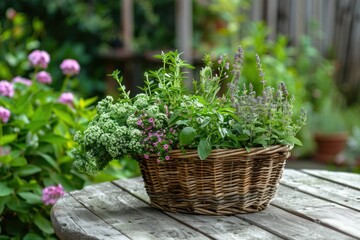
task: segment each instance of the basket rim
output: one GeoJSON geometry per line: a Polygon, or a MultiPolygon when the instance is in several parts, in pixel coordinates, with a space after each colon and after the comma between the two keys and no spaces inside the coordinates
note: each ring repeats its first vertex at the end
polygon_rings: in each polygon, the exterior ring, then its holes
{"type": "MultiPolygon", "coordinates": [[[[294,146],[292,145],[272,145],[265,147],[256,147],[245,149],[247,148],[224,149],[212,149],[210,154],[208,155],[207,159],[210,158],[226,157],[237,156],[241,155],[242,156],[248,157],[256,155],[267,154],[271,154],[279,152],[288,152],[292,150],[294,146]]],[[[179,149],[169,151],[169,157],[178,159],[185,158],[198,158],[198,153],[196,149],[185,149],[183,150],[179,149]]],[[[150,154],[150,158],[159,156],[155,154],[150,154]]]]}

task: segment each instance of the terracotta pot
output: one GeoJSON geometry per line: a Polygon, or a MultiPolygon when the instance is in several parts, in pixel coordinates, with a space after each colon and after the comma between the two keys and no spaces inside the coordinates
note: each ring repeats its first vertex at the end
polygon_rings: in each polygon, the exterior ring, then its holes
{"type": "Polygon", "coordinates": [[[334,163],[339,164],[344,160],[341,154],[344,149],[345,149],[348,137],[348,133],[346,132],[341,132],[337,133],[330,133],[332,134],[324,133],[316,133],[314,137],[317,147],[315,155],[315,159],[321,162],[328,163],[334,163]]]}

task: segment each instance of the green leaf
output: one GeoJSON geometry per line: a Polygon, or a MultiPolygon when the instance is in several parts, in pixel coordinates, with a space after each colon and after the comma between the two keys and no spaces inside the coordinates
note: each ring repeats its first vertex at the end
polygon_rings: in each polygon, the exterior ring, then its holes
{"type": "Polygon", "coordinates": [[[27,129],[34,132],[39,129],[48,124],[49,124],[49,121],[45,120],[36,120],[32,121],[24,127],[27,129]]]}
{"type": "Polygon", "coordinates": [[[7,202],[8,198],[6,197],[0,197],[0,216],[1,216],[4,210],[5,206],[5,205],[7,202]]]}
{"type": "Polygon", "coordinates": [[[76,126],[76,124],[72,118],[67,112],[59,110],[60,109],[55,108],[53,109],[57,117],[71,126],[76,126]]]}
{"type": "Polygon", "coordinates": [[[43,217],[41,214],[37,213],[34,218],[34,222],[37,227],[44,232],[48,234],[53,234],[54,232],[51,224],[50,221],[43,217]]]}
{"type": "Polygon", "coordinates": [[[60,169],[56,161],[50,156],[44,153],[38,152],[37,151],[37,155],[41,156],[46,162],[59,172],[60,172],[60,169]]]}
{"type": "Polygon", "coordinates": [[[1,136],[0,141],[0,146],[2,146],[6,144],[8,144],[16,140],[17,138],[17,134],[8,134],[10,135],[5,135],[1,136]]]}
{"type": "Polygon", "coordinates": [[[32,175],[41,171],[42,169],[34,165],[29,164],[25,166],[20,168],[17,173],[18,173],[19,176],[25,176],[32,175]]]}
{"type": "Polygon", "coordinates": [[[41,196],[37,194],[29,192],[18,192],[18,195],[22,197],[27,203],[32,204],[38,204],[42,203],[41,198],[41,196]]]}
{"type": "Polygon", "coordinates": [[[249,139],[249,136],[245,134],[239,134],[241,135],[236,135],[237,140],[240,141],[245,141],[249,139]]]}
{"type": "Polygon", "coordinates": [[[29,209],[32,207],[29,204],[24,201],[19,201],[19,199],[17,197],[13,196],[8,200],[7,204],[8,208],[12,210],[13,211],[23,213],[29,213],[29,209]]]}
{"type": "Polygon", "coordinates": [[[43,136],[40,136],[39,141],[44,142],[45,142],[53,144],[60,144],[67,143],[69,140],[59,135],[53,134],[47,134],[43,136]]]}
{"type": "Polygon", "coordinates": [[[180,140],[180,144],[183,145],[191,144],[193,141],[196,135],[196,130],[194,128],[190,127],[184,127],[180,133],[180,137],[179,135],[180,140]]]}
{"type": "Polygon", "coordinates": [[[28,233],[24,236],[23,240],[41,240],[44,238],[39,235],[35,233],[28,233]]]}
{"type": "Polygon", "coordinates": [[[301,146],[303,146],[302,142],[297,138],[294,136],[290,136],[292,135],[288,136],[284,139],[287,141],[287,142],[295,144],[301,146]]]}
{"type": "Polygon", "coordinates": [[[203,138],[204,139],[201,139],[197,149],[198,153],[199,156],[201,160],[202,160],[206,159],[211,152],[212,148],[211,144],[208,140],[203,138]]]}
{"type": "Polygon", "coordinates": [[[13,193],[13,189],[8,187],[6,183],[2,182],[0,182],[0,197],[8,196],[9,195],[13,193]]]}
{"type": "MultiPolygon", "coordinates": [[[[98,98],[96,95],[95,97],[89,98],[84,100],[83,106],[86,107],[91,105],[91,104],[95,103],[98,98]]],[[[84,99],[79,99],[82,100],[84,99]]]]}
{"type": "Polygon", "coordinates": [[[12,159],[11,155],[3,155],[5,156],[0,156],[0,162],[1,164],[5,164],[6,165],[10,163],[12,159]]]}
{"type": "Polygon", "coordinates": [[[33,115],[32,118],[33,121],[48,121],[49,117],[50,118],[52,111],[52,103],[47,103],[49,104],[45,104],[38,108],[33,115]]]}
{"type": "Polygon", "coordinates": [[[19,167],[23,166],[27,164],[27,160],[23,157],[15,157],[10,163],[11,166],[15,167],[19,167]]]}

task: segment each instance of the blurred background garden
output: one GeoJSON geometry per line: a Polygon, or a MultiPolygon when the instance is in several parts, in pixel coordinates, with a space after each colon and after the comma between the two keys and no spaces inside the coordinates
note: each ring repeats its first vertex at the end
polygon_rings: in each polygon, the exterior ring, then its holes
{"type": "Polygon", "coordinates": [[[209,52],[215,60],[222,54],[234,52],[240,44],[244,49],[247,63],[242,74],[242,80],[246,83],[251,82],[258,91],[261,86],[254,61],[256,52],[261,57],[266,81],[275,87],[283,80],[296,100],[295,110],[300,114],[300,108],[304,107],[308,113],[308,122],[298,135],[304,145],[294,149],[292,158],[288,162],[288,167],[312,167],[343,171],[360,172],[360,70],[359,66],[360,58],[360,1],[351,0],[124,0],[1,0],[0,5],[0,111],[0,239],[56,239],[49,218],[50,206],[43,203],[42,192],[45,187],[61,185],[65,192],[80,189],[88,184],[139,175],[137,163],[131,159],[115,161],[102,173],[94,177],[77,172],[72,165],[71,150],[74,146],[73,137],[76,131],[84,129],[96,113],[96,103],[106,95],[116,96],[117,83],[109,76],[116,68],[121,71],[126,85],[133,95],[141,91],[137,86],[142,86],[144,71],[158,67],[160,62],[151,56],[162,51],[178,49],[186,60],[197,68],[189,74],[192,78],[197,79],[203,55],[209,52]],[[45,70],[51,75],[51,80],[43,84],[26,85],[14,79],[31,80],[38,79],[39,69],[28,60],[29,54],[38,49],[46,51],[51,57],[45,70]],[[64,59],[76,60],[81,68],[74,74],[68,74],[60,67],[64,59]],[[11,83],[11,92],[7,83],[11,83]]]}

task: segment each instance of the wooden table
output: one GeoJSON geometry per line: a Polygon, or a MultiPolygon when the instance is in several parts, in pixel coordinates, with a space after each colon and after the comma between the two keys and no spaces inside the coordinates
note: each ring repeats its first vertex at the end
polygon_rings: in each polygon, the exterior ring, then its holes
{"type": "Polygon", "coordinates": [[[73,191],[63,197],[52,207],[51,220],[57,236],[61,239],[181,239],[325,239],[360,239],[360,174],[314,170],[294,170],[286,169],[284,173],[276,196],[267,209],[257,213],[232,216],[209,216],[171,213],[157,210],[149,206],[149,200],[146,194],[141,178],[115,181],[89,186],[80,191],[73,191]]]}

